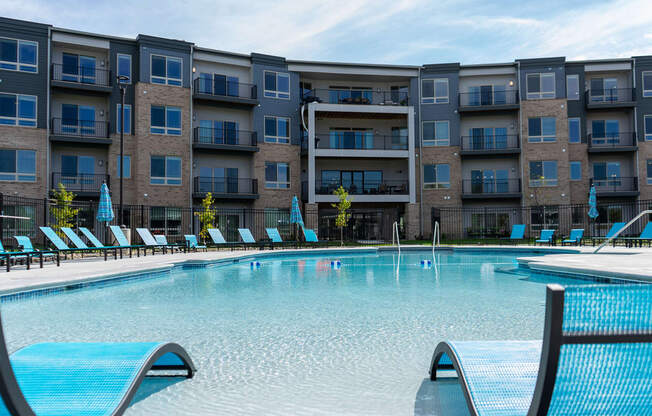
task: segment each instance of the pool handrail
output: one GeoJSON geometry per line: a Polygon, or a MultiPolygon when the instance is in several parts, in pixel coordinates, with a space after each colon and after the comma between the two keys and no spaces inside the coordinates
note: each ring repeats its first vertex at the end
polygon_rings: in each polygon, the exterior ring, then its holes
{"type": "Polygon", "coordinates": [[[624,224],[612,235],[607,235],[605,240],[593,251],[593,254],[597,254],[604,246],[609,244],[613,240],[618,237],[621,233],[633,224],[639,219],[645,215],[652,214],[652,210],[648,209],[641,212],[631,220],[625,224],[621,222],[613,224],[611,232],[615,228],[617,224],[624,224]]]}

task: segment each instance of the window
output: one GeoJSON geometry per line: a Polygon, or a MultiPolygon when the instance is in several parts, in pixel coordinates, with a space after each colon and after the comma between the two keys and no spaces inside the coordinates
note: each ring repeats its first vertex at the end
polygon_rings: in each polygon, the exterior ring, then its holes
{"type": "Polygon", "coordinates": [[[648,159],[650,160],[647,160],[647,183],[648,185],[652,185],[652,160],[648,159]]]}
{"type": "Polygon", "coordinates": [[[426,104],[441,103],[449,103],[449,86],[447,77],[442,79],[430,79],[422,80],[422,103],[426,104]]]}
{"type": "Polygon", "coordinates": [[[566,79],[567,97],[568,100],[580,100],[579,79],[579,75],[567,75],[566,79]]]}
{"type": "Polygon", "coordinates": [[[321,183],[317,183],[316,194],[331,194],[342,185],[350,194],[358,195],[360,194],[395,193],[403,191],[406,189],[404,185],[398,185],[394,186],[383,183],[383,172],[379,170],[378,171],[346,170],[341,171],[337,170],[321,170],[321,183]]]}
{"type": "Polygon", "coordinates": [[[540,206],[536,209],[532,209],[530,212],[530,225],[532,232],[537,233],[544,229],[559,229],[559,206],[540,206]]]}
{"type": "Polygon", "coordinates": [[[621,184],[620,177],[621,179],[621,167],[619,162],[597,162],[593,164],[593,184],[596,186],[620,186],[621,184]]]}
{"type": "Polygon", "coordinates": [[[652,71],[646,71],[642,72],[642,79],[643,91],[642,93],[643,97],[652,97],[652,71]]]}
{"type": "Polygon", "coordinates": [[[282,143],[286,144],[290,143],[290,119],[285,117],[265,116],[265,130],[264,141],[268,143],[282,143]]]}
{"type": "Polygon", "coordinates": [[[36,182],[36,151],[30,150],[0,150],[0,181],[11,181],[32,182],[36,182]]]}
{"type": "Polygon", "coordinates": [[[577,180],[581,180],[582,173],[581,170],[581,162],[579,161],[571,161],[570,164],[570,180],[576,181],[577,180]]]}
{"type": "MultiPolygon", "coordinates": [[[[132,108],[131,105],[125,104],[124,113],[125,113],[124,130],[124,134],[131,134],[131,112],[132,108]]],[[[117,133],[120,133],[121,121],[122,113],[121,108],[121,104],[117,104],[116,130],[117,133]]]]}
{"type": "Polygon", "coordinates": [[[424,165],[424,189],[433,189],[450,188],[450,168],[448,164],[432,164],[430,165],[424,165]]]}
{"type": "Polygon", "coordinates": [[[160,234],[168,236],[180,236],[182,228],[182,209],[173,207],[151,207],[150,214],[150,227],[149,227],[153,234],[160,234]]]}
{"type": "MultiPolygon", "coordinates": [[[[374,134],[373,129],[361,128],[334,128],[329,131],[328,142],[318,142],[318,148],[341,149],[374,149],[374,134]]],[[[392,128],[392,148],[401,148],[403,141],[401,129],[396,130],[392,128]]],[[[406,142],[403,148],[408,148],[406,142]]]]}
{"type": "Polygon", "coordinates": [[[555,73],[532,73],[527,75],[527,99],[535,99],[554,98],[556,97],[555,90],[555,73]]]}
{"type": "Polygon", "coordinates": [[[591,142],[596,145],[605,144],[618,144],[620,141],[619,124],[619,120],[593,120],[592,123],[591,142]]]}
{"type": "Polygon", "coordinates": [[[537,118],[528,118],[528,142],[534,143],[541,142],[556,142],[556,119],[553,117],[537,117],[537,118]]]}
{"type": "MultiPolygon", "coordinates": [[[[123,178],[128,179],[131,177],[130,174],[131,170],[130,167],[131,163],[130,156],[126,155],[124,157],[124,167],[122,170],[123,178]]],[[[120,158],[118,155],[117,160],[117,171],[118,179],[121,175],[121,171],[120,167],[121,165],[120,158]]]]}
{"type": "Polygon", "coordinates": [[[580,118],[569,118],[568,120],[569,126],[568,124],[569,134],[569,143],[581,143],[581,129],[580,118]]]}
{"type": "Polygon", "coordinates": [[[264,96],[271,98],[290,99],[290,94],[289,87],[290,79],[289,74],[270,71],[264,71],[264,96]]]}
{"type": "Polygon", "coordinates": [[[265,187],[273,189],[290,189],[290,168],[288,163],[272,162],[265,162],[265,187]]]}
{"type": "Polygon", "coordinates": [[[482,105],[498,105],[507,104],[506,87],[505,85],[482,85],[480,86],[471,86],[468,93],[462,100],[461,105],[479,106],[482,105]]]}
{"type": "MultiPolygon", "coordinates": [[[[464,141],[464,146],[470,146],[470,150],[481,150],[504,149],[508,147],[507,127],[497,127],[495,128],[470,128],[468,138],[462,138],[464,141]]],[[[518,146],[514,143],[514,140],[511,140],[510,147],[518,146]]]]}
{"type": "Polygon", "coordinates": [[[132,77],[131,73],[132,65],[132,59],[131,55],[123,54],[117,54],[117,76],[125,76],[129,79],[125,81],[119,81],[120,83],[129,84],[132,82],[132,77]]]}
{"type": "Polygon", "coordinates": [[[373,93],[372,89],[368,87],[342,86],[337,86],[331,85],[328,90],[329,98],[329,103],[334,104],[373,104],[373,93]]]}
{"type": "MultiPolygon", "coordinates": [[[[509,171],[506,169],[473,169],[471,172],[471,178],[470,182],[471,186],[471,193],[487,193],[491,194],[496,193],[506,193],[510,191],[509,171]]],[[[464,193],[468,193],[468,187],[463,185],[464,193]]]]}
{"type": "MultiPolygon", "coordinates": [[[[202,143],[225,144],[235,145],[240,144],[240,138],[239,123],[232,121],[204,120],[200,120],[198,130],[198,135],[195,139],[202,143]]],[[[241,144],[246,145],[251,145],[250,137],[241,144]]]]}
{"type": "Polygon", "coordinates": [[[618,101],[617,78],[592,78],[590,82],[590,100],[593,102],[613,102],[618,101]]]}
{"type": "Polygon", "coordinates": [[[157,55],[151,55],[151,83],[178,86],[182,86],[182,58],[157,55]]]}
{"type": "Polygon", "coordinates": [[[644,132],[645,140],[648,141],[652,141],[652,115],[645,115],[644,118],[644,132]]]}
{"type": "Polygon", "coordinates": [[[238,173],[238,168],[210,167],[203,166],[199,168],[199,178],[198,180],[199,192],[226,193],[236,193],[240,192],[247,193],[251,193],[251,188],[248,187],[249,182],[240,184],[242,185],[242,189],[239,188],[238,173]]]}
{"type": "Polygon", "coordinates": [[[68,53],[63,53],[62,60],[62,69],[61,80],[65,81],[78,82],[90,84],[94,84],[96,81],[96,58],[92,56],[87,56],[68,53]]]}
{"type": "Polygon", "coordinates": [[[449,121],[423,121],[423,128],[422,141],[424,146],[450,146],[449,121]]]}
{"type": "Polygon", "coordinates": [[[175,185],[181,185],[181,157],[165,156],[151,156],[150,184],[175,185]]]}
{"type": "Polygon", "coordinates": [[[181,135],[181,108],[168,106],[159,106],[151,105],[151,133],[158,134],[181,135]]]}
{"type": "Polygon", "coordinates": [[[38,54],[38,46],[37,42],[31,41],[6,38],[0,38],[0,69],[28,72],[34,73],[38,72],[38,66],[37,62],[38,54]]]}
{"type": "Polygon", "coordinates": [[[14,125],[32,127],[36,127],[37,123],[37,96],[0,93],[0,125],[14,125]]]}
{"type": "Polygon", "coordinates": [[[557,173],[557,161],[529,161],[530,173],[530,179],[529,183],[531,187],[552,186],[557,186],[558,182],[557,173]]]}

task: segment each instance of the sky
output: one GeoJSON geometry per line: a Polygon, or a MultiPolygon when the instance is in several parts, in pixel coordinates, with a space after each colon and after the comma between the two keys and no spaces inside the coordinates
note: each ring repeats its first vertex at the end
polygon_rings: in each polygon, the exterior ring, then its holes
{"type": "Polygon", "coordinates": [[[2,0],[2,16],[51,24],[57,27],[132,38],[144,34],[186,40],[203,47],[247,54],[253,52],[283,56],[288,59],[414,65],[454,62],[465,64],[508,62],[521,58],[564,56],[569,60],[617,58],[652,54],[652,0],[536,0],[433,1],[421,0],[174,0],[91,1],[87,0],[2,0]]]}

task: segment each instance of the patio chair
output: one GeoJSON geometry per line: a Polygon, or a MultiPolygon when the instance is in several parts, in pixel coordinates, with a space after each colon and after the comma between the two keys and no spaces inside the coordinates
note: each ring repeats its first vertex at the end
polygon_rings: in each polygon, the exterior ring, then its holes
{"type": "Polygon", "coordinates": [[[195,252],[199,249],[206,251],[207,251],[207,246],[205,245],[199,245],[197,238],[195,235],[184,235],[185,240],[188,248],[193,249],[195,252]]]}
{"type": "Polygon", "coordinates": [[[171,249],[172,254],[175,250],[177,251],[181,251],[181,248],[179,244],[173,243],[168,243],[167,239],[165,235],[158,235],[158,234],[153,236],[156,242],[162,246],[166,247],[171,249]]]}
{"type": "MultiPolygon", "coordinates": [[[[105,262],[107,259],[107,249],[87,248],[70,248],[54,231],[51,227],[45,227],[41,226],[39,228],[53,245],[55,246],[56,250],[64,254],[64,259],[67,259],[67,254],[70,253],[72,259],[74,257],[74,253],[77,252],[83,256],[84,253],[88,253],[90,251],[96,251],[98,250],[103,251],[105,262]]],[[[117,253],[114,253],[114,256],[117,260],[117,253]]]]}
{"type": "Polygon", "coordinates": [[[580,246],[582,241],[584,230],[585,229],[572,229],[568,238],[562,240],[562,247],[566,244],[573,244],[579,246],[580,246]]]}
{"type": "Polygon", "coordinates": [[[79,231],[83,234],[94,247],[100,248],[105,247],[103,243],[96,237],[95,237],[93,233],[85,227],[78,227],[79,231]]]}
{"type": "MultiPolygon", "coordinates": [[[[612,237],[618,233],[626,224],[625,222],[617,222],[612,225],[612,226],[608,232],[604,237],[591,237],[592,243],[594,247],[598,242],[600,242],[606,240],[612,237]]],[[[613,243],[614,247],[616,242],[616,241],[614,238],[613,243]]]]}
{"type": "Polygon", "coordinates": [[[43,261],[46,260],[56,261],[58,267],[60,264],[60,259],[58,250],[36,250],[33,246],[29,237],[25,236],[14,236],[21,251],[30,257],[27,261],[28,269],[32,258],[38,257],[41,267],[43,266],[43,261]]]}
{"type": "Polygon", "coordinates": [[[163,373],[175,377],[192,378],[196,371],[193,362],[182,347],[174,343],[154,342],[117,343],[37,343],[20,349],[9,356],[0,321],[0,390],[1,396],[0,413],[20,416],[49,414],[56,415],[90,414],[97,415],[122,415],[131,403],[145,377],[154,377],[163,373]]]}
{"type": "Polygon", "coordinates": [[[302,227],[303,232],[304,234],[304,238],[306,243],[310,243],[313,247],[314,246],[318,244],[321,243],[318,238],[317,235],[314,230],[302,227]]]}
{"type": "Polygon", "coordinates": [[[440,363],[452,364],[458,378],[471,415],[603,415],[637,415],[650,414],[652,391],[652,365],[649,365],[652,354],[652,285],[591,285],[563,287],[555,284],[547,286],[547,295],[543,341],[486,341],[442,342],[437,345],[430,366],[430,379],[434,381],[444,376],[440,363]]]}
{"type": "Polygon", "coordinates": [[[263,249],[266,244],[265,242],[260,241],[256,241],[251,232],[248,228],[238,228],[238,231],[241,238],[244,243],[248,246],[252,246],[263,249]]]}
{"type": "Polygon", "coordinates": [[[542,229],[541,232],[539,239],[535,240],[535,247],[537,243],[540,244],[547,244],[551,246],[554,244],[554,236],[555,230],[546,229],[542,229]]]}
{"type": "Polygon", "coordinates": [[[83,241],[71,228],[67,227],[61,227],[61,230],[66,236],[76,247],[78,249],[86,251],[98,251],[103,252],[106,261],[107,257],[107,253],[110,249],[114,254],[114,259],[117,259],[117,255],[118,247],[104,247],[106,246],[98,247],[88,247],[83,241]]]}
{"type": "Polygon", "coordinates": [[[16,264],[17,260],[20,260],[24,262],[27,261],[27,255],[23,254],[20,254],[20,252],[14,252],[6,251],[3,246],[0,239],[0,265],[5,265],[8,272],[12,264],[16,264]]]}
{"type": "Polygon", "coordinates": [[[521,242],[525,239],[524,235],[526,230],[526,225],[524,224],[513,224],[511,232],[510,237],[501,239],[511,243],[518,244],[516,243],[521,242]]]}
{"type": "Polygon", "coordinates": [[[635,246],[642,246],[644,242],[647,242],[648,246],[650,246],[652,241],[652,222],[648,222],[648,223],[638,237],[617,237],[617,241],[623,241],[628,247],[635,246]]]}
{"type": "MultiPolygon", "coordinates": [[[[153,255],[156,249],[160,249],[165,254],[167,253],[167,249],[171,246],[168,244],[163,244],[158,242],[148,229],[144,228],[136,228],[136,231],[145,245],[145,253],[147,248],[151,248],[153,255]]],[[[173,252],[173,250],[170,251],[173,252]]]]}
{"type": "Polygon", "coordinates": [[[235,247],[242,246],[242,244],[233,242],[227,242],[223,236],[220,230],[216,228],[212,228],[207,230],[209,234],[213,243],[217,247],[224,247],[234,249],[235,247]]]}
{"type": "Polygon", "coordinates": [[[277,245],[284,246],[293,246],[298,247],[298,241],[284,241],[281,236],[277,228],[266,228],[266,232],[271,242],[272,248],[277,245]]]}
{"type": "Polygon", "coordinates": [[[146,247],[142,245],[136,245],[130,244],[127,238],[120,227],[116,225],[113,225],[108,227],[114,237],[116,242],[119,244],[116,246],[123,249],[128,248],[130,251],[130,257],[132,257],[132,250],[136,248],[137,257],[139,257],[141,247],[143,250],[145,256],[146,254],[146,247]]]}

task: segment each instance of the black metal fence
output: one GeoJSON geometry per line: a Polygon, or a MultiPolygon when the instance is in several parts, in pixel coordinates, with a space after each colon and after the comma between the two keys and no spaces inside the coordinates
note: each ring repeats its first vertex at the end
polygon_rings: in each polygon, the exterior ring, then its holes
{"type": "MultiPolygon", "coordinates": [[[[342,233],[344,241],[373,242],[392,241],[392,226],[394,221],[398,221],[400,225],[399,233],[401,238],[404,238],[403,232],[404,230],[402,213],[399,213],[398,209],[385,208],[383,209],[352,209],[350,218],[347,226],[343,228],[342,233]]],[[[320,210],[318,222],[319,240],[327,240],[336,241],[340,240],[340,229],[336,227],[337,210],[320,210]]]]}

